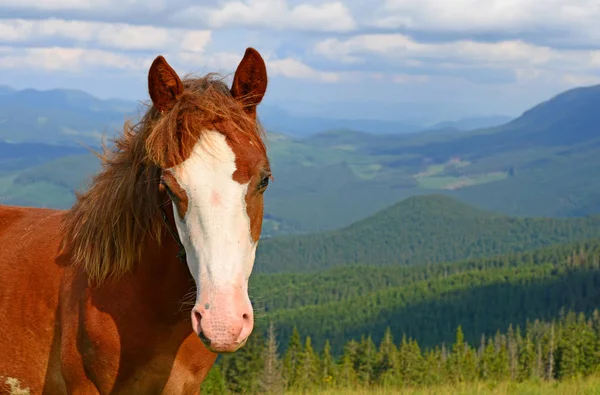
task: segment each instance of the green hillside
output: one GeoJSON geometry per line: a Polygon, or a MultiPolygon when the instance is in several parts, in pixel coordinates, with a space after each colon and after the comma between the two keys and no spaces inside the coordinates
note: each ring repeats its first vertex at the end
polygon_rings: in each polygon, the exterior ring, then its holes
{"type": "Polygon", "coordinates": [[[479,210],[444,195],[429,195],[409,198],[341,230],[305,235],[284,236],[262,241],[257,253],[256,272],[277,272],[312,271],[340,265],[357,264],[381,265],[388,264],[416,264],[444,262],[523,251],[559,243],[566,243],[600,236],[600,216],[563,219],[541,218],[517,218],[479,210]]]}
{"type": "Polygon", "coordinates": [[[476,344],[481,334],[492,335],[498,330],[506,331],[509,323],[524,325],[528,320],[556,318],[562,308],[590,312],[600,304],[600,239],[590,241],[566,245],[557,245],[529,252],[434,265],[419,265],[411,267],[391,266],[384,267],[354,266],[307,274],[258,274],[251,277],[250,292],[257,310],[257,323],[262,329],[271,319],[279,330],[281,340],[285,344],[295,326],[303,334],[312,338],[315,349],[322,350],[324,339],[330,339],[333,352],[339,353],[343,345],[350,339],[358,339],[363,335],[370,335],[378,344],[388,326],[396,339],[404,333],[426,346],[452,342],[455,328],[461,324],[467,341],[476,344]]]}

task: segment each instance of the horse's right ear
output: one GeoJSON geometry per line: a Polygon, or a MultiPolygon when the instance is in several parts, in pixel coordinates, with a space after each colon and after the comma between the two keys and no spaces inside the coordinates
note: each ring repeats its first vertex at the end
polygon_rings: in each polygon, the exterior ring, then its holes
{"type": "Polygon", "coordinates": [[[148,88],[151,99],[154,105],[161,113],[170,110],[175,104],[183,92],[184,88],[183,84],[177,74],[167,62],[163,56],[158,56],[153,62],[150,68],[148,76],[148,88]]]}

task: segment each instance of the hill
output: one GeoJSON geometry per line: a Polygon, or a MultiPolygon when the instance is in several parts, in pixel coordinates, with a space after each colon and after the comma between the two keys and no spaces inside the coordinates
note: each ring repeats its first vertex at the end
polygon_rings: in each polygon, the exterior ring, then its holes
{"type": "Polygon", "coordinates": [[[74,90],[57,89],[42,91],[32,89],[18,90],[5,88],[0,94],[0,141],[73,145],[79,143],[98,145],[103,134],[112,139],[115,132],[121,132],[124,120],[136,118],[137,102],[113,99],[109,100],[99,99],[82,91],[74,90]]]}
{"type": "Polygon", "coordinates": [[[258,249],[255,269],[259,272],[294,272],[319,270],[335,266],[355,264],[381,265],[390,264],[403,265],[445,262],[508,253],[520,252],[558,243],[566,243],[600,236],[600,216],[563,219],[541,218],[516,218],[479,210],[444,195],[430,195],[409,198],[343,229],[307,235],[282,236],[262,241],[258,249]]]}
{"type": "MultiPolygon", "coordinates": [[[[334,129],[299,139],[270,131],[268,146],[275,180],[265,197],[267,218],[265,235],[270,236],[291,233],[307,233],[337,229],[351,224],[409,197],[427,194],[444,194],[481,209],[522,217],[562,217],[583,216],[600,213],[600,179],[595,176],[600,165],[600,137],[596,131],[600,116],[595,109],[599,101],[600,87],[594,86],[567,91],[527,111],[520,117],[503,125],[472,131],[435,130],[418,133],[390,134],[371,134],[355,130],[334,129]]],[[[23,160],[17,168],[0,167],[0,176],[10,177],[1,181],[9,198],[21,201],[28,194],[27,204],[66,207],[71,203],[70,191],[75,185],[52,194],[36,191],[36,183],[27,184],[28,192],[21,191],[23,186],[12,182],[25,167],[23,160]],[[58,196],[59,192],[66,198],[63,202],[45,200],[44,196],[58,196]]],[[[83,181],[90,175],[82,173],[94,166],[82,163],[76,178],[83,181]]],[[[46,129],[35,129],[35,137],[44,136],[46,129]]],[[[49,186],[40,179],[39,187],[43,190],[49,186]]],[[[82,157],[81,161],[95,161],[94,157],[82,157]]],[[[53,161],[44,165],[54,167],[53,161]]],[[[0,95],[9,96],[19,92],[0,95]]]]}
{"type": "Polygon", "coordinates": [[[473,344],[478,344],[481,334],[492,337],[497,330],[506,331],[510,323],[524,327],[527,321],[555,319],[564,308],[590,313],[600,302],[600,238],[578,243],[552,246],[528,252],[433,265],[399,266],[360,266],[342,267],[316,273],[276,274],[255,274],[250,279],[250,294],[257,311],[257,327],[264,329],[271,319],[279,330],[281,344],[286,345],[294,327],[306,336],[310,336],[316,350],[322,349],[324,340],[330,339],[332,351],[339,354],[343,345],[349,340],[369,335],[377,344],[381,341],[386,327],[390,327],[394,338],[399,339],[404,334],[415,339],[423,346],[451,344],[457,326],[462,326],[466,340],[473,344]]]}
{"type": "Polygon", "coordinates": [[[298,138],[303,138],[331,130],[346,129],[350,128],[373,134],[394,134],[411,133],[416,132],[423,128],[422,124],[399,121],[391,121],[371,119],[347,119],[318,116],[294,116],[283,110],[276,107],[266,105],[261,107],[260,114],[261,121],[266,129],[270,131],[277,131],[298,138]]]}

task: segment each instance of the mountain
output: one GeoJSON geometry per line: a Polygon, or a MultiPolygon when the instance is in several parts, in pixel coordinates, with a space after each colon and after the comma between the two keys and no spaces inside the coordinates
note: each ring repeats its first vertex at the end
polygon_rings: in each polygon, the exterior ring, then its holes
{"type": "Polygon", "coordinates": [[[355,264],[379,265],[392,264],[408,265],[444,262],[523,251],[559,243],[566,243],[600,236],[600,216],[564,219],[538,218],[516,218],[479,210],[444,195],[411,197],[350,226],[339,230],[307,235],[282,236],[262,241],[257,253],[256,268],[257,272],[296,272],[320,270],[336,266],[355,264]]]}
{"type": "Polygon", "coordinates": [[[80,143],[99,145],[103,134],[110,138],[117,132],[121,131],[125,120],[136,118],[137,102],[112,99],[108,100],[99,99],[82,91],[58,89],[42,91],[33,89],[15,90],[6,87],[0,90],[0,141],[11,142],[29,142],[66,145],[73,145],[80,143]]]}
{"type": "MultiPolygon", "coordinates": [[[[480,209],[522,217],[562,217],[583,216],[600,213],[600,179],[596,175],[600,162],[600,137],[597,132],[600,116],[595,109],[600,102],[600,87],[593,86],[567,91],[527,111],[519,117],[503,125],[472,131],[435,130],[417,133],[373,134],[351,128],[332,129],[298,138],[276,131],[269,131],[268,151],[275,179],[265,196],[266,214],[265,236],[272,236],[290,233],[307,233],[340,229],[409,197],[430,194],[444,194],[480,209]]],[[[41,180],[27,185],[27,193],[22,190],[24,186],[13,182],[16,171],[22,171],[27,161],[13,168],[0,167],[0,187],[10,200],[35,205],[68,207],[72,200],[71,191],[80,183],[50,194],[35,189],[45,190],[51,186],[41,180]],[[54,198],[49,202],[44,196],[66,196],[62,202],[54,198]]],[[[24,129],[23,138],[36,140],[43,136],[51,140],[55,129],[24,129]]],[[[82,173],[94,167],[88,163],[69,171],[81,172],[76,178],[83,181],[90,175],[82,173]]],[[[62,101],[65,106],[74,101],[65,93],[62,101]]],[[[52,104],[40,104],[41,111],[50,111],[52,104]]],[[[54,166],[52,162],[37,161],[34,165],[54,166]]],[[[73,146],[80,136],[70,136],[69,145],[73,146]]],[[[81,156],[80,160],[95,161],[92,156],[81,156]]],[[[30,107],[44,101],[32,99],[30,107]]],[[[108,105],[112,112],[121,104],[108,105]]],[[[15,95],[22,91],[16,91],[0,97],[15,95]]],[[[62,165],[54,171],[58,176],[62,165]]]]}
{"type": "Polygon", "coordinates": [[[67,156],[81,154],[85,152],[90,152],[86,148],[82,147],[62,146],[50,145],[39,143],[29,143],[17,144],[0,142],[0,173],[25,169],[32,166],[36,166],[52,160],[67,156]]]}
{"type": "MultiPolygon", "coordinates": [[[[143,107],[136,101],[113,99],[99,99],[83,91],[68,89],[39,90],[33,89],[16,90],[8,86],[0,86],[0,141],[17,142],[31,142],[70,145],[80,142],[98,144],[104,133],[110,140],[116,132],[121,132],[124,120],[136,120],[143,107]]],[[[277,131],[299,137],[303,137],[330,129],[351,128],[376,133],[402,133],[418,131],[422,126],[398,121],[383,121],[363,119],[354,120],[304,116],[293,116],[278,108],[267,106],[261,109],[261,117],[266,129],[277,131]]]]}
{"type": "Polygon", "coordinates": [[[279,108],[272,106],[262,106],[260,110],[260,118],[265,129],[272,131],[277,131],[298,138],[302,138],[331,130],[344,129],[348,129],[375,134],[396,134],[416,132],[422,129],[422,125],[417,123],[411,123],[403,121],[391,121],[371,119],[348,119],[331,117],[303,116],[294,116],[279,108]]]}

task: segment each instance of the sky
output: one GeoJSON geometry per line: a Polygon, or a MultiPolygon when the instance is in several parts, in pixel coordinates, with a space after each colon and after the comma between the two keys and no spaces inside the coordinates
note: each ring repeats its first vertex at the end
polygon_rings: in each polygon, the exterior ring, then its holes
{"type": "Polygon", "coordinates": [[[350,118],[406,119],[422,117],[429,111],[439,120],[471,116],[499,114],[516,116],[534,105],[570,88],[598,84],[600,76],[600,0],[373,0],[320,1],[312,0],[1,0],[0,5],[0,83],[19,88],[72,88],[84,90],[102,98],[147,99],[147,71],[153,59],[162,54],[180,75],[216,71],[229,75],[234,71],[247,47],[255,47],[265,59],[269,76],[269,87],[264,102],[295,114],[326,115],[350,118]]]}

